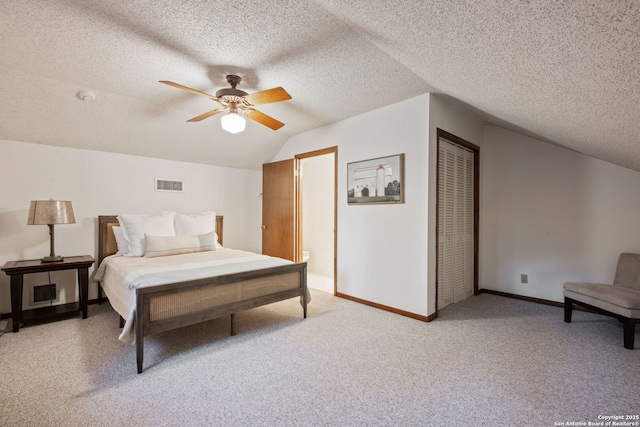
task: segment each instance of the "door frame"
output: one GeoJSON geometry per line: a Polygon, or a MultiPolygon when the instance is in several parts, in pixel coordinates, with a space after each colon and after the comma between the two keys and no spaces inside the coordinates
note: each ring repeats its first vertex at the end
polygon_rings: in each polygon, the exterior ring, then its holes
{"type": "Polygon", "coordinates": [[[436,211],[435,220],[436,224],[435,235],[435,251],[436,255],[435,272],[436,283],[435,306],[435,310],[436,317],[438,312],[438,298],[439,294],[438,271],[439,225],[439,198],[440,170],[441,166],[439,161],[440,139],[445,139],[450,141],[473,152],[474,156],[474,170],[473,201],[474,205],[473,212],[473,259],[474,265],[473,292],[474,296],[479,294],[478,283],[478,262],[479,232],[479,183],[480,161],[480,147],[439,128],[437,128],[436,149],[436,211]]]}
{"type": "Polygon", "coordinates": [[[295,254],[297,262],[302,260],[302,217],[301,190],[302,186],[300,170],[300,165],[302,160],[313,157],[330,154],[334,154],[334,186],[333,190],[334,196],[334,204],[333,223],[334,227],[333,252],[333,279],[334,297],[337,292],[337,235],[338,231],[337,226],[337,208],[338,154],[338,147],[335,146],[327,148],[294,155],[295,184],[295,204],[296,208],[295,219],[295,254]]]}

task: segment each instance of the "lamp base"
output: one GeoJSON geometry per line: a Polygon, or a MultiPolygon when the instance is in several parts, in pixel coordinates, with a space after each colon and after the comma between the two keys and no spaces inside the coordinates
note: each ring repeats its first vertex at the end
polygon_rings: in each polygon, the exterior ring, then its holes
{"type": "Polygon", "coordinates": [[[63,261],[64,257],[55,255],[53,256],[49,256],[41,258],[41,262],[43,263],[58,262],[63,261]]]}

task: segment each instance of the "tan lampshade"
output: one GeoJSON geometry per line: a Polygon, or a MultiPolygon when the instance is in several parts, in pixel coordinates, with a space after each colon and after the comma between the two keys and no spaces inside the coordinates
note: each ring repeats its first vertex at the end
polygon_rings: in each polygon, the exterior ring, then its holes
{"type": "Polygon", "coordinates": [[[31,201],[30,206],[27,225],[72,224],[76,221],[75,220],[71,202],[69,201],[55,201],[53,199],[46,201],[31,201]]]}

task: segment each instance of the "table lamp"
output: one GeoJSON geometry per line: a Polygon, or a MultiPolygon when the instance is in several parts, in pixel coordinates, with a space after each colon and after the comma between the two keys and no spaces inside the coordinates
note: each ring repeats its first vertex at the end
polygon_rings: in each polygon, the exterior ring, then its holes
{"type": "Polygon", "coordinates": [[[72,224],[76,222],[73,213],[71,201],[55,201],[51,199],[47,201],[31,201],[27,225],[48,225],[50,237],[50,255],[46,257],[41,258],[41,262],[55,262],[62,261],[64,257],[55,255],[54,248],[54,224],[72,224]]]}

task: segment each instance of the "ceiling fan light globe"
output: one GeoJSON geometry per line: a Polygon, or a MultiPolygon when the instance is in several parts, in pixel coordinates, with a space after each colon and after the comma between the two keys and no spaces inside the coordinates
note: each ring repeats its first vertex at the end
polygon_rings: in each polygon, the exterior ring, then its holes
{"type": "Polygon", "coordinates": [[[224,130],[233,134],[244,131],[246,124],[245,118],[236,113],[231,113],[231,112],[221,117],[221,125],[224,130]]]}

